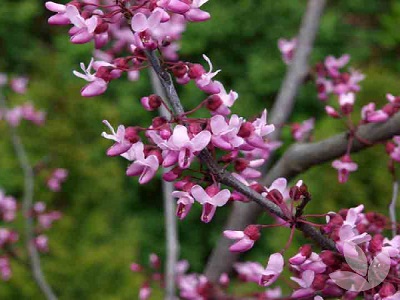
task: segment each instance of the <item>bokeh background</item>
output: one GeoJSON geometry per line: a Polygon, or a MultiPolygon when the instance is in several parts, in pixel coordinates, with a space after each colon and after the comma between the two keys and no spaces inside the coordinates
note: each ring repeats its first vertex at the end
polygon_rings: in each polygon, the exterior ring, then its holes
{"type": "MultiPolygon", "coordinates": [[[[127,164],[123,158],[106,158],[105,151],[110,143],[99,136],[105,128],[101,122],[104,118],[116,125],[148,124],[154,115],[141,108],[139,98],[152,92],[147,72],[142,72],[139,82],[120,80],[112,82],[109,89],[103,96],[90,99],[81,98],[79,92],[84,82],[72,75],[72,70],[79,68],[79,62],[89,62],[93,45],[71,45],[65,28],[48,26],[47,19],[51,14],[44,9],[44,0],[2,0],[0,7],[0,71],[13,75],[27,74],[30,78],[29,91],[25,96],[9,95],[8,100],[11,106],[30,100],[38,107],[47,110],[48,118],[45,126],[38,128],[24,124],[18,129],[29,152],[30,160],[34,163],[45,160],[50,168],[63,167],[69,170],[70,176],[60,193],[50,193],[44,184],[49,173],[41,172],[36,180],[36,200],[43,200],[52,208],[61,210],[65,216],[49,231],[51,252],[42,258],[46,277],[61,299],[135,299],[143,277],[130,271],[129,266],[132,261],[147,264],[149,253],[155,252],[163,258],[165,253],[160,175],[144,187],[139,185],[136,178],[129,178],[124,175],[127,164]]],[[[270,108],[282,81],[286,68],[277,49],[277,40],[281,37],[291,38],[296,35],[306,1],[280,0],[213,0],[204,6],[212,15],[212,19],[202,24],[190,24],[182,40],[181,59],[189,61],[202,61],[201,54],[206,53],[214,63],[215,68],[224,70],[218,75],[219,80],[240,94],[233,111],[248,118],[266,108],[270,108]]],[[[386,92],[400,95],[400,30],[400,2],[393,0],[330,0],[324,15],[311,60],[314,64],[328,55],[352,54],[351,65],[367,74],[357,98],[358,108],[372,100],[384,105],[386,92]]],[[[387,160],[382,145],[353,156],[361,167],[346,185],[338,185],[336,171],[327,164],[314,168],[301,176],[308,185],[313,197],[313,203],[309,205],[308,212],[320,213],[364,203],[368,210],[375,210],[385,213],[391,196],[391,178],[386,170],[387,160]]],[[[208,225],[200,223],[200,207],[195,207],[186,219],[180,222],[181,257],[190,261],[192,271],[201,272],[211,249],[220,235],[229,207],[219,209],[212,223],[208,225]]],[[[317,120],[316,140],[323,139],[343,130],[342,123],[327,118],[323,112],[323,104],[317,100],[315,86],[311,82],[302,86],[292,121],[301,121],[315,115],[317,120]]],[[[22,177],[4,124],[0,124],[0,187],[20,199],[22,192],[22,177]]],[[[0,282],[0,299],[41,299],[42,297],[25,268],[13,262],[13,278],[7,282],[0,282]]],[[[286,229],[278,233],[266,231],[256,248],[243,258],[264,262],[270,253],[282,248],[287,240],[279,237],[289,235],[286,229]]],[[[193,85],[180,88],[181,96],[187,108],[196,106],[205,97],[193,85]]],[[[292,141],[288,127],[284,132],[284,150],[292,141]]],[[[297,236],[290,254],[296,250],[301,237],[297,236]]],[[[153,299],[161,299],[161,295],[156,293],[153,299]]]]}

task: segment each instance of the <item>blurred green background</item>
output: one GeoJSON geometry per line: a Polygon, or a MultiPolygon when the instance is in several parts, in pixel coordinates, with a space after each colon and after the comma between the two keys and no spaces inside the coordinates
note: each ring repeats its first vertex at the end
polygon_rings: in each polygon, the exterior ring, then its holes
{"type": "MultiPolygon", "coordinates": [[[[70,175],[61,193],[50,193],[45,186],[46,172],[41,173],[36,182],[36,200],[45,201],[52,208],[61,210],[64,216],[49,233],[51,253],[43,256],[43,267],[47,278],[61,299],[136,299],[138,290],[143,278],[131,272],[128,267],[132,261],[147,264],[149,252],[165,255],[160,175],[146,186],[139,186],[136,178],[128,178],[124,175],[127,164],[123,158],[106,158],[105,151],[110,143],[99,136],[105,128],[101,122],[105,118],[115,125],[149,124],[153,115],[141,109],[139,98],[152,92],[147,73],[142,71],[140,81],[132,83],[126,80],[113,81],[104,96],[88,99],[81,98],[79,92],[84,82],[72,75],[72,70],[78,69],[81,61],[86,63],[90,60],[92,45],[71,45],[66,28],[47,26],[47,19],[51,14],[44,9],[43,0],[2,0],[0,7],[0,71],[15,75],[26,74],[31,77],[27,96],[9,95],[8,100],[11,106],[30,100],[49,114],[46,126],[39,128],[24,124],[18,129],[28,150],[32,163],[46,159],[51,167],[63,167],[69,169],[70,175]]],[[[217,78],[239,93],[240,97],[233,111],[249,118],[264,108],[270,108],[279,88],[286,70],[277,47],[277,40],[281,37],[291,38],[296,35],[306,1],[280,0],[213,0],[203,7],[212,14],[212,20],[202,24],[190,24],[183,37],[181,55],[182,60],[202,62],[201,54],[206,53],[212,60],[216,69],[223,69],[217,78]]],[[[360,69],[367,75],[357,101],[359,107],[371,101],[384,105],[386,92],[400,95],[400,75],[399,44],[400,2],[393,0],[339,0],[329,1],[312,56],[313,64],[328,55],[352,54],[351,65],[360,69]]],[[[391,194],[391,179],[386,170],[387,159],[382,146],[353,156],[360,166],[360,171],[352,174],[350,182],[344,185],[338,185],[336,171],[328,164],[314,168],[302,176],[312,193],[314,204],[309,205],[308,212],[320,213],[365,203],[368,210],[376,210],[385,213],[391,194]]],[[[200,223],[200,207],[196,206],[179,226],[181,245],[181,257],[189,260],[193,271],[201,272],[212,247],[220,235],[229,207],[219,209],[212,223],[208,225],[200,223]]],[[[317,116],[316,140],[322,139],[344,129],[340,122],[328,119],[324,116],[322,103],[317,100],[314,84],[306,84],[301,90],[292,121],[301,121],[312,116],[317,116]]],[[[0,124],[0,184],[8,193],[20,198],[22,191],[22,176],[15,159],[5,125],[0,124]]],[[[13,278],[8,282],[0,282],[0,299],[42,299],[27,270],[13,262],[13,278]]],[[[263,262],[271,252],[281,249],[286,240],[266,231],[259,243],[245,258],[263,262]]],[[[187,109],[195,106],[205,97],[193,85],[180,88],[181,96],[187,109]]],[[[287,129],[284,133],[285,146],[292,143],[287,129]]],[[[298,248],[299,236],[288,255],[298,248]]],[[[288,235],[288,230],[282,229],[282,236],[288,235]]]]}

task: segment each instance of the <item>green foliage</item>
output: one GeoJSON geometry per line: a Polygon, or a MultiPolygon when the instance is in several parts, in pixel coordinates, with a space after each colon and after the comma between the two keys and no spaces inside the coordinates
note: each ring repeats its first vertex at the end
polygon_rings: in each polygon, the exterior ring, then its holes
{"type": "MultiPolygon", "coordinates": [[[[80,60],[86,63],[90,60],[91,45],[71,45],[65,28],[50,27],[45,23],[49,13],[45,12],[41,1],[26,0],[16,1],[6,0],[0,7],[0,69],[14,74],[28,73],[32,76],[28,98],[48,113],[48,123],[40,129],[25,124],[18,129],[26,146],[33,164],[44,161],[51,167],[66,167],[71,173],[61,193],[50,193],[44,184],[50,171],[43,171],[36,179],[36,200],[46,201],[50,207],[64,211],[64,218],[49,232],[51,253],[42,257],[45,274],[61,299],[134,299],[143,278],[128,271],[130,262],[137,261],[146,265],[149,253],[156,252],[164,256],[162,201],[160,192],[161,182],[159,177],[145,186],[138,186],[136,179],[127,178],[124,174],[127,163],[122,159],[105,157],[105,150],[111,144],[99,136],[106,129],[101,122],[105,118],[115,125],[149,124],[152,115],[142,109],[138,100],[144,95],[151,93],[147,73],[142,71],[140,80],[134,83],[124,80],[113,81],[105,96],[84,100],[79,94],[83,81],[72,76],[71,71],[78,68],[80,60]]],[[[214,69],[223,69],[217,78],[240,93],[234,112],[249,117],[272,105],[286,70],[277,47],[279,37],[295,37],[305,6],[305,1],[242,0],[236,1],[221,0],[208,2],[205,8],[211,12],[212,20],[203,24],[190,24],[182,43],[182,59],[204,63],[200,54],[206,53],[214,63],[214,69]]],[[[397,57],[395,53],[400,37],[396,30],[400,14],[400,7],[397,1],[370,0],[344,1],[331,2],[324,16],[312,58],[313,63],[329,55],[352,54],[352,64],[366,72],[367,78],[358,97],[359,105],[375,100],[385,103],[385,92],[400,94],[397,57]]],[[[383,148],[377,147],[354,156],[362,171],[352,175],[351,182],[345,185],[338,185],[335,171],[327,164],[314,168],[301,176],[308,185],[314,197],[306,211],[310,213],[321,213],[365,202],[368,210],[385,211],[391,192],[383,148]]],[[[187,218],[180,223],[181,257],[189,260],[194,271],[201,271],[212,247],[220,236],[229,208],[219,209],[211,225],[202,224],[199,220],[201,209],[196,205],[187,218]]],[[[317,114],[316,140],[320,140],[343,130],[342,123],[323,117],[323,104],[316,100],[315,86],[306,83],[300,92],[296,106],[294,120],[299,121],[317,114]]],[[[0,184],[9,193],[21,198],[22,177],[4,126],[0,125],[0,150],[0,184]]],[[[1,283],[0,299],[42,299],[26,268],[13,263],[14,276],[9,283],[1,283]]],[[[258,246],[244,257],[264,263],[269,253],[283,247],[289,233],[286,228],[272,233],[267,229],[258,246]]],[[[206,96],[190,84],[179,88],[185,107],[193,108],[206,96]]],[[[9,94],[9,103],[13,105],[24,102],[27,98],[9,94]]],[[[297,234],[290,255],[304,239],[297,234]]],[[[288,130],[284,130],[285,146],[291,142],[288,130]]],[[[162,295],[158,294],[153,299],[160,299],[162,295]]]]}

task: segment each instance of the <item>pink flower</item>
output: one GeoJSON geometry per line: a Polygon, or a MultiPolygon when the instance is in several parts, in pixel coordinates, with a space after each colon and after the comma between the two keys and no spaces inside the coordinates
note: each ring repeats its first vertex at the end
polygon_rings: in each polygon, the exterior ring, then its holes
{"type": "Polygon", "coordinates": [[[230,239],[237,240],[239,240],[233,244],[230,248],[229,248],[231,252],[244,252],[252,248],[255,242],[259,239],[260,235],[259,228],[255,225],[248,225],[244,231],[238,231],[226,230],[223,232],[224,236],[230,239]]]}
{"type": "Polygon", "coordinates": [[[142,142],[138,142],[132,146],[135,152],[136,159],[128,168],[126,172],[126,176],[136,176],[140,175],[139,180],[139,184],[144,184],[150,181],[155,175],[158,169],[159,165],[159,161],[156,155],[150,155],[145,158],[144,151],[144,146],[142,142]]]}
{"type": "Polygon", "coordinates": [[[220,115],[216,115],[211,118],[210,124],[211,130],[213,134],[211,138],[212,143],[216,146],[224,150],[232,150],[239,147],[244,143],[244,139],[238,136],[237,135],[239,131],[241,124],[243,120],[236,115],[232,115],[228,124],[224,117],[220,115]]]}
{"type": "Polygon", "coordinates": [[[168,142],[156,137],[155,135],[151,138],[155,137],[155,141],[160,148],[163,149],[164,162],[163,166],[166,167],[170,166],[178,160],[179,167],[183,169],[187,169],[190,165],[194,158],[196,153],[197,153],[204,149],[209,143],[211,139],[211,134],[208,130],[204,130],[191,138],[190,138],[186,127],[182,125],[177,125],[174,129],[172,134],[168,141],[168,142]]]}
{"type": "Polygon", "coordinates": [[[295,265],[300,265],[304,263],[310,256],[312,252],[311,247],[311,246],[307,244],[301,247],[300,247],[299,251],[296,255],[289,259],[290,264],[295,265]]]}
{"type": "Polygon", "coordinates": [[[341,107],[342,112],[347,115],[348,113],[349,115],[352,111],[355,100],[355,94],[353,93],[348,93],[346,94],[340,94],[339,97],[339,103],[341,107]]]}
{"type": "Polygon", "coordinates": [[[19,94],[25,94],[27,90],[27,87],[29,80],[27,77],[16,77],[12,79],[10,83],[11,89],[15,92],[19,94]]]}
{"type": "Polygon", "coordinates": [[[216,94],[213,95],[218,97],[218,98],[221,102],[217,109],[211,112],[213,113],[211,114],[229,115],[231,112],[229,108],[230,107],[234,104],[238,97],[238,93],[232,90],[228,93],[226,91],[223,85],[223,84],[218,81],[214,81],[214,86],[218,88],[219,88],[220,92],[216,94]]]}
{"type": "Polygon", "coordinates": [[[21,107],[17,106],[12,109],[7,110],[5,114],[5,119],[12,127],[16,127],[20,124],[22,117],[22,111],[21,107]]]}
{"type": "Polygon", "coordinates": [[[144,284],[143,284],[139,291],[139,300],[146,300],[150,298],[152,290],[151,290],[150,286],[146,283],[144,284]]]}
{"type": "Polygon", "coordinates": [[[231,194],[229,190],[225,189],[220,191],[220,189],[215,185],[208,186],[205,191],[200,185],[196,185],[192,187],[191,192],[192,196],[194,197],[196,201],[203,205],[203,210],[201,218],[203,222],[207,223],[211,221],[215,213],[217,208],[225,205],[229,199],[231,194]]]}
{"type": "Polygon", "coordinates": [[[16,215],[17,208],[17,204],[16,200],[12,197],[10,196],[6,196],[2,190],[0,190],[0,213],[2,220],[6,222],[10,222],[14,220],[16,215]]]}
{"type": "Polygon", "coordinates": [[[0,258],[0,275],[2,280],[5,281],[9,280],[10,279],[12,274],[9,258],[5,256],[1,257],[0,258]]]}
{"type": "Polygon", "coordinates": [[[56,13],[56,14],[52,16],[48,19],[48,23],[52,25],[65,25],[70,24],[70,20],[68,16],[66,14],[66,6],[61,4],[56,3],[51,1],[47,1],[44,6],[49,10],[56,13]]]}
{"type": "Polygon", "coordinates": [[[309,137],[310,134],[314,128],[315,120],[314,118],[310,118],[310,119],[304,121],[300,124],[296,123],[292,126],[292,134],[296,141],[304,141],[305,138],[309,137]]]}
{"type": "Polygon", "coordinates": [[[264,287],[269,286],[276,281],[283,270],[284,260],[282,254],[278,253],[275,253],[270,256],[266,269],[263,272],[259,280],[259,284],[264,287]]]}
{"type": "Polygon", "coordinates": [[[311,296],[315,291],[313,287],[312,289],[312,284],[314,280],[315,276],[314,272],[310,270],[306,270],[301,274],[301,278],[293,277],[291,277],[291,279],[299,284],[301,288],[293,292],[292,297],[293,298],[303,298],[311,296]]]}
{"type": "Polygon", "coordinates": [[[42,235],[37,236],[34,240],[35,247],[41,252],[48,252],[49,250],[48,242],[48,238],[47,236],[42,234],[42,235]]]}
{"type": "Polygon", "coordinates": [[[162,20],[165,11],[160,8],[156,8],[155,10],[151,12],[150,16],[148,17],[144,14],[140,12],[135,14],[132,19],[131,22],[131,27],[133,31],[138,32],[143,32],[147,30],[151,30],[157,28],[155,27],[159,26],[162,20]]]}
{"type": "Polygon", "coordinates": [[[328,115],[329,116],[333,118],[340,118],[340,114],[332,107],[327,105],[326,107],[325,105],[325,111],[328,115]]]}
{"type": "Polygon", "coordinates": [[[159,0],[157,3],[157,5],[173,12],[179,14],[183,14],[190,10],[190,8],[191,8],[189,4],[185,3],[185,1],[177,0],[159,0]]]}
{"type": "MultiPolygon", "coordinates": [[[[81,89],[81,94],[84,97],[90,97],[97,96],[104,93],[107,88],[108,82],[102,78],[98,77],[94,74],[91,73],[91,69],[94,64],[94,59],[92,58],[87,68],[85,66],[82,62],[80,66],[84,73],[81,73],[74,70],[72,74],[89,82],[91,82],[81,89]]],[[[102,66],[109,67],[116,67],[110,63],[99,61],[101,62],[96,62],[96,67],[98,68],[102,66]]]]}
{"type": "Polygon", "coordinates": [[[201,6],[209,1],[210,0],[193,0],[189,10],[184,15],[187,20],[194,22],[202,22],[207,20],[210,18],[210,14],[200,9],[201,6]]]}
{"type": "Polygon", "coordinates": [[[348,63],[350,59],[350,55],[346,54],[336,59],[334,56],[328,56],[325,60],[325,66],[330,76],[334,77],[334,78],[339,76],[340,74],[339,69],[343,67],[348,63]]]}
{"type": "Polygon", "coordinates": [[[295,38],[288,40],[282,38],[278,40],[278,47],[282,55],[282,58],[285,63],[288,64],[292,61],[297,44],[297,39],[295,38]]]}
{"type": "Polygon", "coordinates": [[[74,26],[70,29],[71,38],[71,42],[77,44],[81,44],[89,42],[93,38],[95,34],[94,32],[98,24],[98,17],[94,15],[88,19],[84,19],[80,14],[78,8],[74,5],[67,5],[65,13],[66,15],[74,26]]]}
{"type": "Polygon", "coordinates": [[[177,215],[180,220],[181,218],[181,220],[185,218],[189,212],[194,202],[194,200],[192,196],[187,192],[183,191],[174,191],[173,190],[172,195],[174,198],[178,198],[177,205],[176,215],[177,215]]]}
{"type": "Polygon", "coordinates": [[[265,109],[262,114],[261,117],[256,119],[252,124],[253,129],[250,134],[247,138],[245,138],[246,142],[253,147],[257,148],[266,149],[270,147],[264,140],[264,137],[271,133],[275,130],[275,126],[271,124],[267,124],[267,110],[265,109]]]}
{"type": "Polygon", "coordinates": [[[375,110],[375,103],[372,102],[362,107],[362,109],[361,114],[362,118],[365,122],[376,123],[384,122],[389,119],[389,115],[385,112],[382,110],[375,110]]]}
{"type": "Polygon", "coordinates": [[[358,165],[352,161],[349,155],[344,155],[340,160],[336,160],[332,162],[332,167],[333,167],[338,170],[338,177],[339,183],[343,183],[347,182],[350,172],[354,172],[358,169],[358,165]]]}
{"type": "Polygon", "coordinates": [[[235,263],[233,267],[239,275],[239,278],[244,281],[248,282],[252,282],[259,283],[260,278],[264,270],[264,269],[262,265],[256,262],[246,262],[242,263],[235,263]]]}
{"type": "Polygon", "coordinates": [[[103,123],[110,129],[111,133],[112,134],[107,134],[106,132],[102,132],[101,136],[107,139],[115,141],[114,145],[110,147],[107,151],[107,155],[110,156],[117,156],[122,154],[126,152],[131,148],[132,144],[126,137],[126,129],[123,125],[119,125],[116,132],[109,122],[107,120],[103,120],[103,123]]]}
{"type": "Polygon", "coordinates": [[[220,93],[220,85],[215,83],[212,79],[214,77],[221,71],[219,70],[213,72],[213,66],[210,59],[205,55],[203,53],[203,57],[209,65],[210,69],[209,72],[203,74],[195,79],[196,85],[202,90],[207,93],[213,94],[217,94],[220,93]]]}

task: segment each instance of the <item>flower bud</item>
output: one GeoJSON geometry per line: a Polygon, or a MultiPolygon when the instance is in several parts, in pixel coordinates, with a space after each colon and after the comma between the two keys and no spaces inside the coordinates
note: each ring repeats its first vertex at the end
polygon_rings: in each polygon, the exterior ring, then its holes
{"type": "Polygon", "coordinates": [[[206,73],[202,65],[198,64],[192,64],[189,66],[189,70],[188,75],[191,79],[195,79],[200,77],[204,74],[206,73]]]}

